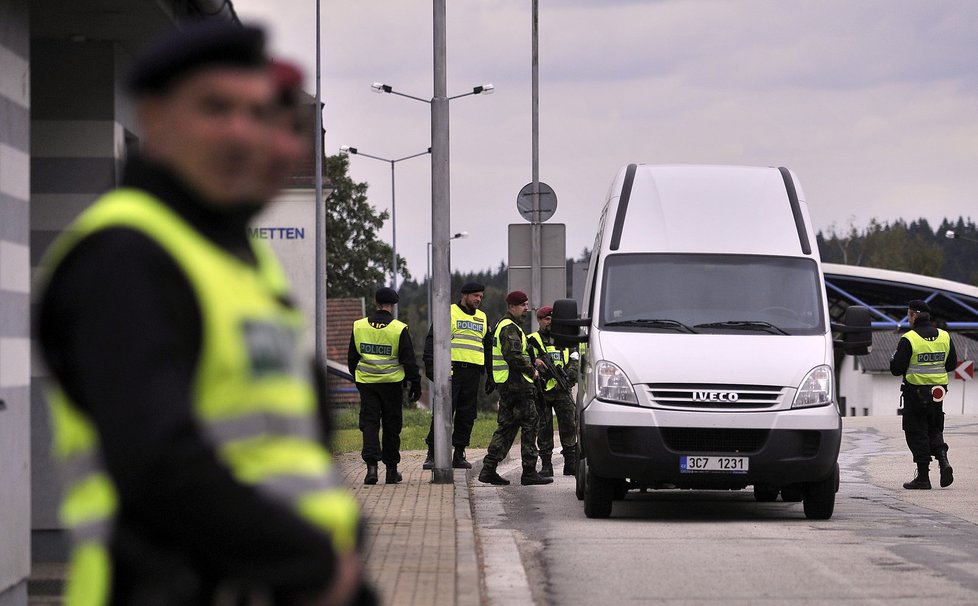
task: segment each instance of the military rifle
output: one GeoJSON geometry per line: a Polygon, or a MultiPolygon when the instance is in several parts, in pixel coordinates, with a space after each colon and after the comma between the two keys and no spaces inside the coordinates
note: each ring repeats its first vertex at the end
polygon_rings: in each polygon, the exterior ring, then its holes
{"type": "Polygon", "coordinates": [[[544,363],[545,368],[556,381],[560,389],[569,395],[571,392],[571,382],[569,378],[562,368],[555,365],[549,353],[540,349],[535,342],[532,344],[538,355],[534,357],[541,359],[544,363]]]}

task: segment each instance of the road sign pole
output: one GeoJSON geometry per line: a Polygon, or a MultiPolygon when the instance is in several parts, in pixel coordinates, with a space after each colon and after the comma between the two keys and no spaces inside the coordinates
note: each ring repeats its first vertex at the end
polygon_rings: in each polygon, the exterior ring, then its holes
{"type": "MultiPolygon", "coordinates": [[[[531,56],[532,88],[531,112],[532,116],[532,155],[533,209],[531,235],[531,291],[529,295],[531,307],[541,307],[544,303],[540,300],[542,295],[541,256],[540,199],[539,174],[539,82],[538,39],[539,35],[538,22],[538,0],[532,0],[532,47],[531,56]]],[[[536,329],[536,314],[530,314],[530,321],[531,331],[536,329]]]]}

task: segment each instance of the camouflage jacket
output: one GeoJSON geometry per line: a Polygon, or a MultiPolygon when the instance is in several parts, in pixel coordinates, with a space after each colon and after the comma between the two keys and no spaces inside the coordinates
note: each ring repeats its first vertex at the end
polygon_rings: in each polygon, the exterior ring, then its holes
{"type": "Polygon", "coordinates": [[[528,384],[519,375],[524,374],[533,376],[534,368],[527,351],[523,346],[523,332],[521,328],[521,320],[508,312],[503,319],[508,319],[514,322],[501,328],[498,335],[501,354],[509,366],[510,373],[506,383],[519,385],[523,387],[528,384]]]}

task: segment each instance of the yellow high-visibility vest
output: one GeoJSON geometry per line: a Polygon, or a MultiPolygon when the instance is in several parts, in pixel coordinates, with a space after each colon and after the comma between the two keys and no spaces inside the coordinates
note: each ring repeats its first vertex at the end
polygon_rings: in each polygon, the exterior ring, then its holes
{"type": "Polygon", "coordinates": [[[946,358],[950,351],[950,336],[948,332],[938,329],[938,336],[932,341],[924,339],[914,330],[907,331],[902,337],[910,342],[912,349],[910,363],[905,376],[907,382],[916,385],[946,385],[948,381],[948,375],[945,366],[946,358]]]}
{"type": "MultiPolygon", "coordinates": [[[[494,332],[492,352],[492,360],[493,378],[495,383],[500,384],[505,383],[509,376],[509,366],[503,357],[501,350],[499,339],[499,335],[502,328],[510,324],[515,325],[520,332],[523,355],[528,355],[527,348],[527,341],[526,336],[522,329],[509,318],[503,318],[497,325],[494,332]]],[[[534,382],[532,376],[522,374],[523,378],[530,383],[534,382]]]]}
{"type": "Polygon", "coordinates": [[[404,368],[399,361],[399,342],[402,331],[406,328],[406,324],[395,319],[382,328],[373,327],[365,317],[354,322],[353,331],[353,340],[361,358],[355,370],[355,381],[363,383],[391,383],[403,381],[405,376],[404,368]]]}
{"type": "MultiPolygon", "coordinates": [[[[171,256],[191,284],[201,312],[202,340],[192,396],[193,412],[220,458],[236,479],[293,508],[300,515],[329,534],[339,554],[354,550],[360,509],[352,494],[335,478],[333,462],[318,436],[317,403],[307,358],[300,350],[301,312],[282,303],[289,284],[268,246],[252,240],[258,267],[253,267],[217,247],[160,201],[140,190],[121,189],[108,193],[86,210],[52,247],[44,267],[52,270],[83,238],[108,228],[128,228],[149,237],[171,256]]],[[[99,442],[92,422],[57,386],[51,395],[54,455],[66,468],[67,482],[60,516],[73,535],[69,578],[64,602],[71,606],[99,606],[110,601],[111,565],[107,544],[117,507],[117,490],[99,462],[99,442]]]]}
{"type": "Polygon", "coordinates": [[[487,315],[481,310],[476,310],[474,315],[470,315],[464,312],[457,304],[453,304],[450,309],[452,326],[451,335],[451,360],[461,362],[476,364],[481,366],[484,362],[484,348],[483,341],[488,329],[487,315]]]}

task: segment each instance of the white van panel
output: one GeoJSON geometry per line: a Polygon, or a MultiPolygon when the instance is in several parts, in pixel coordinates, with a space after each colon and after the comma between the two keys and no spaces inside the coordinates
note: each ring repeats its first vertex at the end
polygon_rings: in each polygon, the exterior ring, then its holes
{"type": "MultiPolygon", "coordinates": [[[[670,252],[781,255],[801,255],[802,251],[783,177],[778,169],[734,166],[710,166],[705,176],[703,166],[657,166],[639,165],[636,170],[626,210],[618,252],[670,252]]],[[[796,180],[795,185],[800,204],[804,206],[804,197],[796,180]]],[[[620,209],[620,201],[612,200],[612,208],[620,209]]],[[[605,238],[604,247],[610,246],[610,238],[605,238]]]]}
{"type": "Polygon", "coordinates": [[[837,430],[841,421],[834,405],[786,411],[746,412],[717,412],[692,414],[684,411],[654,409],[614,404],[593,399],[584,410],[588,426],[627,427],[667,427],[786,430],[837,430]]]}
{"type": "MultiPolygon", "coordinates": [[[[810,370],[821,364],[832,364],[832,351],[825,335],[793,336],[742,334],[703,334],[699,335],[595,330],[594,334],[599,337],[602,357],[617,364],[633,384],[664,383],[677,383],[762,385],[797,388],[810,370]]],[[[636,389],[637,395],[643,398],[642,389],[636,389]]]]}

